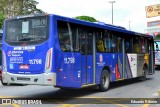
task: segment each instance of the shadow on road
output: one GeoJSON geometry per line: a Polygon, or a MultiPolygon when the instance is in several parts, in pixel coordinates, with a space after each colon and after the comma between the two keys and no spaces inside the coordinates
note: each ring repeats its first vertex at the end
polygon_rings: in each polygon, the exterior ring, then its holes
{"type": "MultiPolygon", "coordinates": [[[[99,102],[98,98],[94,97],[94,94],[97,95],[97,93],[103,93],[98,91],[97,87],[89,87],[91,88],[75,89],[53,89],[53,92],[51,89],[48,93],[47,91],[42,93],[34,94],[27,96],[25,97],[30,98],[32,98],[37,99],[35,98],[42,99],[44,105],[45,104],[72,104],[79,103],[80,101],[80,103],[84,102],[82,103],[87,103],[91,104],[93,101],[93,103],[95,102],[99,102]],[[88,98],[84,96],[90,96],[88,95],[92,95],[93,97],[88,98]]],[[[137,79],[129,79],[127,80],[115,82],[112,82],[110,86],[110,89],[108,90],[112,90],[112,89],[121,87],[129,85],[137,84],[141,82],[145,82],[145,81],[141,81],[137,79]]],[[[148,81],[154,79],[152,78],[147,78],[146,81],[148,81]]],[[[107,100],[109,99],[104,99],[107,100]]]]}
{"type": "Polygon", "coordinates": [[[125,86],[130,85],[136,84],[142,82],[148,81],[154,79],[152,78],[146,78],[146,80],[144,81],[137,79],[139,78],[135,78],[133,79],[129,79],[120,81],[112,82],[110,86],[110,90],[112,90],[112,89],[125,86]]]}
{"type": "MultiPolygon", "coordinates": [[[[59,89],[51,91],[42,93],[40,94],[32,94],[32,96],[29,96],[27,97],[36,98],[34,97],[39,98],[47,98],[45,97],[50,98],[71,98],[84,97],[88,95],[90,95],[96,93],[96,94],[99,93],[103,93],[99,91],[97,86],[95,87],[91,87],[80,89],[59,89]]],[[[148,78],[144,81],[141,81],[137,79],[130,79],[122,81],[112,82],[110,86],[109,90],[113,90],[112,89],[125,86],[135,84],[142,82],[148,81],[154,78],[148,78]]]]}

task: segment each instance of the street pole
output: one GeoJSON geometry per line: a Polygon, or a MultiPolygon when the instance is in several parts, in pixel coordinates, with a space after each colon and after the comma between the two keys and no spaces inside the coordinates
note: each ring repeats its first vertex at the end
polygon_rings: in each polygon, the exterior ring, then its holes
{"type": "Polygon", "coordinates": [[[110,1],[108,2],[112,4],[112,26],[113,24],[113,3],[115,3],[115,1],[110,1]]]}
{"type": "Polygon", "coordinates": [[[132,21],[128,21],[129,23],[129,30],[131,30],[130,26],[130,22],[132,21]]]}

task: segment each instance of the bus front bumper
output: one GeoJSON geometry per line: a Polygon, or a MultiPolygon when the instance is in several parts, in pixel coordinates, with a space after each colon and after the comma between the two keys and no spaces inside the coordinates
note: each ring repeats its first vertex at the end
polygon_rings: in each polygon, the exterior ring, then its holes
{"type": "Polygon", "coordinates": [[[13,84],[11,83],[16,84],[26,84],[41,85],[49,85],[53,86],[54,85],[55,87],[56,83],[56,73],[46,73],[40,74],[28,75],[24,74],[26,75],[22,74],[14,74],[6,72],[2,72],[2,79],[3,83],[6,83],[11,84],[9,83],[13,84]]]}

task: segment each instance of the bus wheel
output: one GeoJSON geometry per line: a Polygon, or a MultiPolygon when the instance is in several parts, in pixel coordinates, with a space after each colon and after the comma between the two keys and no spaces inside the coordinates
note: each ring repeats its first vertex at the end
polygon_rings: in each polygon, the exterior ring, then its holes
{"type": "Polygon", "coordinates": [[[6,85],[8,84],[6,83],[4,83],[2,79],[1,81],[1,84],[5,86],[6,85]]]}
{"type": "Polygon", "coordinates": [[[108,90],[110,83],[110,78],[108,70],[103,70],[101,74],[99,87],[100,91],[102,91],[103,92],[108,90]]]}

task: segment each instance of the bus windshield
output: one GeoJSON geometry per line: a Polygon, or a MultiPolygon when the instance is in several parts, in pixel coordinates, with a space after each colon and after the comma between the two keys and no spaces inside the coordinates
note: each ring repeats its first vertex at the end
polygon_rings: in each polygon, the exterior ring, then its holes
{"type": "Polygon", "coordinates": [[[29,42],[42,41],[46,39],[47,37],[47,17],[43,17],[45,16],[41,17],[29,18],[17,19],[19,20],[15,19],[7,21],[6,26],[7,26],[6,29],[6,39],[5,37],[6,42],[10,43],[12,42],[16,43],[21,42],[29,42]]]}
{"type": "Polygon", "coordinates": [[[156,41],[155,45],[154,43],[154,48],[156,52],[157,50],[156,49],[156,45],[158,45],[158,52],[160,48],[160,41],[156,41]]]}

